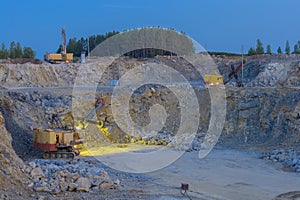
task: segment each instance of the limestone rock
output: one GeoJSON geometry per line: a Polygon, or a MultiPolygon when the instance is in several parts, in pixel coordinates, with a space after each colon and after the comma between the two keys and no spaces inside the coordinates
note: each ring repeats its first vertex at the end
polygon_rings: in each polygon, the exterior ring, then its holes
{"type": "Polygon", "coordinates": [[[45,176],[41,168],[37,167],[33,169],[32,170],[30,174],[33,178],[44,178],[45,176]]]}
{"type": "Polygon", "coordinates": [[[34,188],[36,192],[50,192],[50,190],[45,186],[38,186],[34,188]]]}
{"type": "Polygon", "coordinates": [[[73,173],[71,174],[70,174],[66,177],[66,181],[69,182],[74,182],[82,176],[77,173],[73,173]]]}
{"type": "Polygon", "coordinates": [[[89,192],[90,190],[91,184],[89,179],[87,178],[81,177],[75,182],[77,185],[76,190],[80,192],[89,192]]]}
{"type": "Polygon", "coordinates": [[[68,183],[64,182],[60,182],[59,184],[61,192],[62,191],[63,192],[67,191],[68,187],[68,183]]]}
{"type": "MultiPolygon", "coordinates": [[[[1,111],[0,114],[0,167],[0,194],[5,195],[9,200],[15,197],[10,195],[18,195],[19,192],[24,193],[27,189],[27,185],[30,181],[23,171],[25,170],[24,164],[22,160],[17,156],[12,146],[12,138],[10,133],[6,130],[4,117],[3,117],[1,111]]],[[[26,198],[26,196],[23,197],[26,198]]]]}
{"type": "Polygon", "coordinates": [[[74,183],[69,183],[68,186],[68,191],[72,192],[73,191],[78,187],[78,185],[74,183]]]}
{"type": "Polygon", "coordinates": [[[61,193],[61,191],[59,187],[56,187],[52,189],[51,192],[53,194],[57,194],[61,193]]]}
{"type": "Polygon", "coordinates": [[[103,189],[116,189],[116,185],[113,183],[103,182],[105,183],[103,183],[99,186],[103,189]]]}
{"type": "Polygon", "coordinates": [[[30,162],[28,163],[31,168],[36,168],[36,163],[34,162],[30,162]]]}

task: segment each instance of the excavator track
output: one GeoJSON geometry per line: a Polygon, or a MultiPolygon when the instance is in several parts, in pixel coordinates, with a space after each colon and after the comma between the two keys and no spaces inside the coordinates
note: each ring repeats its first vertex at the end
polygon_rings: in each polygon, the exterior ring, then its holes
{"type": "Polygon", "coordinates": [[[64,159],[69,158],[73,158],[71,159],[75,158],[76,154],[73,152],[66,152],[55,151],[51,152],[44,152],[43,157],[45,159],[58,159],[62,158],[64,159]]]}

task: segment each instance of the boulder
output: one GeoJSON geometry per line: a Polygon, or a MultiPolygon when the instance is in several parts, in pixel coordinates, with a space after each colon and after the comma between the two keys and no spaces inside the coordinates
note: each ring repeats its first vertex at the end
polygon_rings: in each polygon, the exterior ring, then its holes
{"type": "Polygon", "coordinates": [[[92,176],[94,177],[90,178],[91,186],[94,187],[98,187],[103,183],[108,181],[109,179],[98,176],[92,176]]]}
{"type": "Polygon", "coordinates": [[[100,187],[100,188],[105,189],[116,189],[116,185],[113,183],[105,182],[101,184],[100,187]]]}
{"type": "Polygon", "coordinates": [[[45,176],[41,168],[37,167],[33,169],[30,174],[32,176],[30,177],[37,178],[44,178],[45,176]]]}
{"type": "Polygon", "coordinates": [[[61,192],[62,191],[63,192],[67,191],[68,187],[68,183],[64,182],[60,182],[59,184],[61,192]]]}
{"type": "Polygon", "coordinates": [[[78,187],[78,185],[74,183],[69,183],[68,186],[68,191],[72,192],[73,191],[78,187]]]}
{"type": "Polygon", "coordinates": [[[34,183],[32,182],[26,186],[30,187],[28,188],[32,188],[34,185],[34,183]]]}
{"type": "Polygon", "coordinates": [[[77,185],[76,190],[80,192],[88,192],[90,191],[91,183],[89,179],[87,178],[81,177],[75,182],[77,185]]]}
{"type": "Polygon", "coordinates": [[[52,189],[51,192],[53,194],[59,194],[61,192],[60,188],[56,187],[52,189]]]}
{"type": "Polygon", "coordinates": [[[74,182],[82,176],[77,173],[72,173],[74,174],[68,174],[67,178],[66,176],[66,181],[69,182],[74,182]]]}
{"type": "Polygon", "coordinates": [[[50,192],[50,190],[45,186],[38,186],[33,189],[37,192],[50,192]]]}

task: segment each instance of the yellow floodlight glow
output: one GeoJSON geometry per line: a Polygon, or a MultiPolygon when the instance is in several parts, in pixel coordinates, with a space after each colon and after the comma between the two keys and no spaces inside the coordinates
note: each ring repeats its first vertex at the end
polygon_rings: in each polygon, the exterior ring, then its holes
{"type": "Polygon", "coordinates": [[[147,150],[152,151],[150,150],[155,150],[155,146],[150,146],[134,144],[112,144],[110,145],[101,146],[93,147],[86,147],[82,149],[80,155],[83,156],[103,156],[107,155],[118,154],[126,152],[137,151],[147,150]]]}

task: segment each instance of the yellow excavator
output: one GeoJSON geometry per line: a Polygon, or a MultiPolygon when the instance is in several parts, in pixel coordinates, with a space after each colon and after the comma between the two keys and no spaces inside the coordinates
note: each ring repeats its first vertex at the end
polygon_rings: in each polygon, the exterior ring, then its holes
{"type": "MultiPolygon", "coordinates": [[[[74,128],[72,124],[65,123],[61,121],[59,114],[53,114],[50,123],[51,127],[46,129],[40,128],[34,128],[33,133],[33,138],[34,148],[38,149],[44,152],[43,158],[47,159],[60,158],[73,158],[76,156],[80,155],[80,148],[75,147],[83,143],[83,139],[81,139],[78,132],[74,128]]],[[[70,111],[64,115],[64,121],[73,121],[73,117],[70,111]]]]}
{"type": "MultiPolygon", "coordinates": [[[[51,158],[73,158],[80,154],[80,148],[76,148],[82,144],[83,144],[83,139],[80,138],[78,133],[74,126],[74,119],[71,112],[63,113],[64,117],[64,121],[72,122],[70,123],[63,123],[58,114],[53,114],[51,121],[52,128],[50,129],[35,128],[33,132],[33,138],[34,148],[44,151],[43,157],[46,159],[51,158]]],[[[101,98],[97,100],[95,108],[81,121],[79,119],[78,123],[82,128],[86,128],[89,122],[97,112],[99,110],[103,107],[104,103],[103,99],[101,98]]],[[[110,135],[109,131],[103,125],[104,123],[99,119],[99,128],[108,138],[110,135]]]]}
{"type": "Polygon", "coordinates": [[[218,85],[223,84],[224,77],[222,75],[218,74],[217,74],[216,70],[212,70],[213,73],[208,75],[206,75],[208,74],[204,75],[204,84],[207,85],[218,85]]]}
{"type": "Polygon", "coordinates": [[[79,148],[75,148],[75,146],[83,143],[83,140],[79,138],[79,134],[75,130],[53,129],[45,129],[35,128],[33,133],[34,148],[44,151],[43,158],[47,159],[52,158],[74,158],[74,157],[79,155],[80,154],[80,150],[79,148]]]}
{"type": "Polygon", "coordinates": [[[58,63],[68,63],[73,61],[73,53],[67,53],[66,46],[66,35],[65,30],[66,29],[62,28],[62,40],[61,51],[60,55],[59,53],[54,54],[52,53],[46,53],[44,56],[44,60],[53,64],[58,63]]]}
{"type": "Polygon", "coordinates": [[[230,82],[234,77],[236,81],[236,85],[239,87],[243,87],[244,86],[242,82],[238,79],[238,75],[237,74],[246,62],[247,61],[243,60],[240,65],[238,65],[235,69],[233,65],[231,65],[231,71],[226,79],[227,80],[224,80],[224,76],[221,75],[216,72],[217,71],[213,69],[212,72],[213,72],[212,74],[208,74],[204,75],[204,84],[207,85],[213,86],[214,85],[219,85],[223,84],[225,85],[230,82]]]}
{"type": "MultiPolygon", "coordinates": [[[[95,124],[100,131],[112,142],[116,142],[113,137],[108,127],[106,127],[104,122],[100,118],[96,122],[92,120],[97,113],[105,104],[103,98],[100,98],[96,101],[94,109],[89,112],[85,118],[81,119],[74,119],[71,112],[64,113],[59,116],[58,114],[53,114],[51,121],[52,127],[48,129],[36,128],[34,130],[34,137],[33,139],[35,148],[44,151],[43,157],[46,159],[51,158],[73,158],[80,154],[80,150],[83,145],[83,139],[80,138],[77,130],[85,130],[90,123],[95,124]],[[60,116],[65,116],[61,121],[60,116]]],[[[132,143],[148,145],[167,145],[168,143],[166,139],[162,139],[157,136],[147,138],[143,138],[139,136],[131,136],[124,133],[124,139],[122,143],[132,143]]]]}

